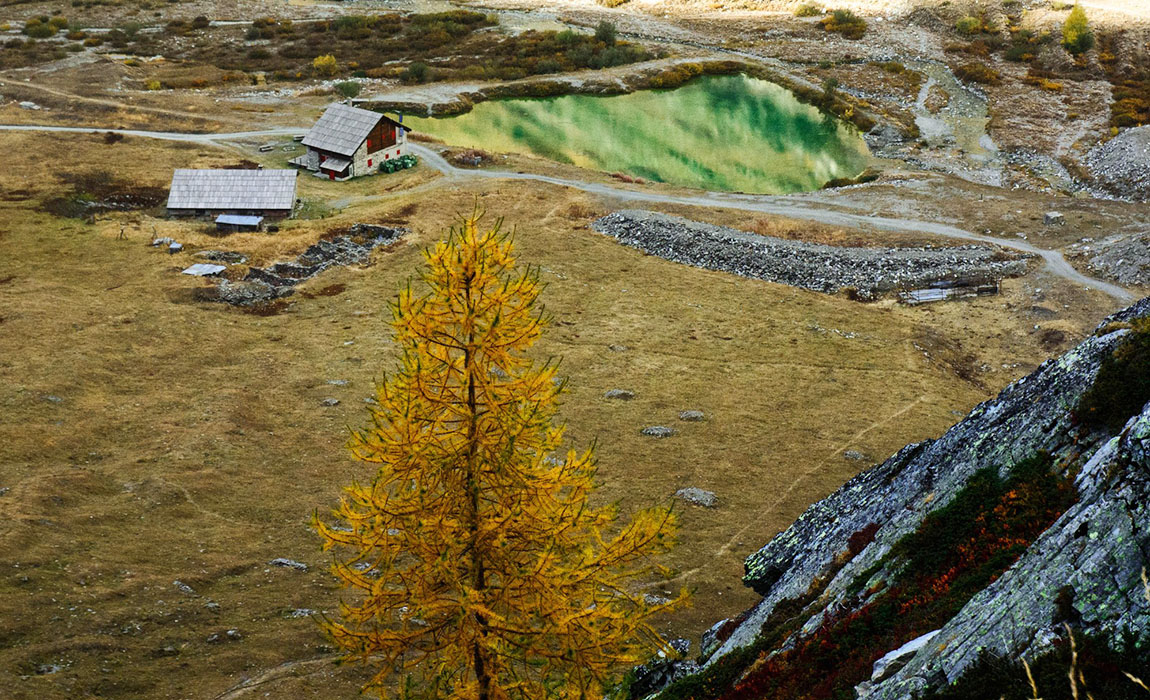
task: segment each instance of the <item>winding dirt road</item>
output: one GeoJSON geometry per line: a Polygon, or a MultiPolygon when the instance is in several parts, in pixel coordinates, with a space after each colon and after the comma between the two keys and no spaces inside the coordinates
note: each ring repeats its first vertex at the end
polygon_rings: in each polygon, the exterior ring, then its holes
{"type": "MultiPolygon", "coordinates": [[[[926,233],[954,239],[998,246],[1041,257],[1050,273],[1087,288],[1099,290],[1124,303],[1134,301],[1134,295],[1124,288],[1086,275],[1078,271],[1057,251],[1041,248],[1024,241],[997,238],[934,222],[848,213],[793,197],[706,192],[696,195],[679,195],[626,189],[606,184],[521,172],[463,169],[456,167],[430,148],[413,143],[408,146],[428,165],[449,180],[518,180],[539,182],[575,189],[618,201],[720,208],[763,213],[851,228],[869,227],[895,233],[919,234],[926,233]]],[[[80,133],[100,133],[113,132],[131,136],[225,146],[225,142],[256,138],[299,134],[306,132],[306,127],[282,128],[226,133],[190,133],[27,125],[0,125],[0,131],[26,131],[80,133]]],[[[347,203],[376,197],[348,198],[347,203]]]]}

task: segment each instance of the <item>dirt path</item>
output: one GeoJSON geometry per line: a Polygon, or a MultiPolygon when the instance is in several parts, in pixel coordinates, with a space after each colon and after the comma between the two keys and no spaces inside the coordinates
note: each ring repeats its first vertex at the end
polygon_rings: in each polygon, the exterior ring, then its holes
{"type": "MultiPolygon", "coordinates": [[[[1041,248],[1021,240],[1003,239],[971,232],[949,225],[926,221],[856,214],[829,208],[825,205],[788,196],[750,195],[715,192],[707,192],[697,195],[681,195],[626,189],[611,185],[523,172],[463,169],[456,167],[430,148],[413,143],[408,146],[430,167],[438,171],[450,180],[519,180],[539,182],[575,189],[618,201],[720,208],[762,213],[850,228],[872,227],[889,232],[919,235],[925,233],[953,239],[999,246],[1042,257],[1048,272],[1089,289],[1097,289],[1125,303],[1133,302],[1134,296],[1124,288],[1086,275],[1078,271],[1057,251],[1041,248]]],[[[227,141],[302,133],[306,128],[279,128],[247,132],[196,134],[134,130],[115,130],[72,127],[23,125],[0,125],[0,131],[32,131],[90,133],[103,133],[110,131],[127,135],[168,140],[222,145],[227,141]]],[[[345,203],[378,199],[378,196],[348,197],[345,203]]]]}

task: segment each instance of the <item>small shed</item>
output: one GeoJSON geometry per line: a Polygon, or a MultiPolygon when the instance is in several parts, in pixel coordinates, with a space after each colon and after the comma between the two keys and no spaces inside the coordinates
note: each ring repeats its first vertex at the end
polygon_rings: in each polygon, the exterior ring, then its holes
{"type": "Polygon", "coordinates": [[[301,167],[332,180],[343,180],[380,171],[382,163],[399,158],[407,153],[407,132],[411,130],[401,123],[401,119],[393,119],[381,113],[336,102],[329,106],[317,122],[308,132],[301,142],[308,148],[307,153],[291,160],[290,164],[301,167]]]}
{"type": "Polygon", "coordinates": [[[297,171],[288,169],[175,169],[167,205],[169,216],[214,216],[222,214],[276,218],[291,216],[296,200],[296,185],[297,171]]]}
{"type": "Polygon", "coordinates": [[[261,231],[263,227],[264,216],[260,216],[227,214],[222,214],[216,217],[215,221],[217,232],[224,233],[231,233],[249,231],[261,231]]]}

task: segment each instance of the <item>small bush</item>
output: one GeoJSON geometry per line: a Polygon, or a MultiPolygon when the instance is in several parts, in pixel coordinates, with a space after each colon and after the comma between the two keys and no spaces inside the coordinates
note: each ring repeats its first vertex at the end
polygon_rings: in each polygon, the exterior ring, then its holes
{"type": "Polygon", "coordinates": [[[201,30],[210,27],[210,22],[209,18],[203,15],[199,15],[192,20],[191,25],[194,30],[201,30]]]}
{"type": "Polygon", "coordinates": [[[845,9],[837,9],[830,16],[821,21],[825,31],[841,33],[845,38],[855,40],[859,39],[864,35],[867,28],[867,23],[852,11],[845,9]]]}
{"type": "Polygon", "coordinates": [[[1113,433],[1119,432],[1130,418],[1141,411],[1150,398],[1150,320],[1142,319],[1135,322],[1129,334],[1119,344],[1111,355],[1104,359],[1092,386],[1083,394],[1075,410],[1075,417],[1082,423],[1093,428],[1104,428],[1113,433]]]}
{"type": "Polygon", "coordinates": [[[1063,26],[1062,33],[1063,37],[1062,44],[1071,55],[1079,55],[1093,48],[1095,40],[1085,12],[1081,6],[1076,4],[1068,16],[1063,26]]]}
{"type": "Polygon", "coordinates": [[[1001,83],[1001,77],[999,72],[982,63],[972,62],[960,66],[954,71],[957,78],[965,82],[972,82],[989,85],[997,85],[1001,83]]]}
{"type": "Polygon", "coordinates": [[[410,64],[401,75],[401,79],[405,82],[420,83],[426,82],[430,77],[431,71],[428,65],[422,62],[417,61],[410,64]]]}
{"type": "Polygon", "coordinates": [[[24,34],[32,38],[47,38],[53,36],[58,32],[58,28],[53,25],[47,23],[43,23],[35,19],[31,19],[25,25],[23,29],[24,34]]]}
{"type": "Polygon", "coordinates": [[[601,42],[609,47],[615,45],[617,40],[617,29],[614,24],[605,20],[601,20],[596,28],[595,35],[595,40],[601,42]]]}
{"type": "Polygon", "coordinates": [[[338,66],[335,55],[327,54],[318,56],[313,59],[312,66],[316,73],[326,76],[332,76],[337,72],[338,66]]]}
{"type": "Polygon", "coordinates": [[[822,15],[824,11],[817,5],[808,3],[800,6],[795,12],[795,17],[814,17],[822,15]]]}
{"type": "Polygon", "coordinates": [[[977,18],[971,16],[967,16],[958,20],[956,24],[956,30],[961,34],[969,36],[980,33],[982,25],[981,21],[977,18]]]}
{"type": "Polygon", "coordinates": [[[156,91],[162,88],[161,81],[153,79],[149,80],[145,83],[145,89],[149,91],[156,91]]]}
{"type": "Polygon", "coordinates": [[[338,83],[334,86],[337,93],[347,98],[354,98],[360,94],[362,87],[359,82],[351,81],[345,81],[338,83]]]}

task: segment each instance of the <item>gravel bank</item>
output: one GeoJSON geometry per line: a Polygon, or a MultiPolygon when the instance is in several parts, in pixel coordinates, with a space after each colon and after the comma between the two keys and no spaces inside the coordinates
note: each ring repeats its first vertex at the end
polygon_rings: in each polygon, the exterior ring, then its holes
{"type": "Polygon", "coordinates": [[[1022,257],[987,246],[969,246],[938,248],[857,248],[839,247],[773,238],[647,211],[622,210],[603,217],[592,224],[595,230],[614,237],[624,244],[666,259],[702,268],[732,273],[827,293],[853,288],[861,298],[872,299],[890,290],[919,288],[943,281],[982,282],[1025,274],[1026,264],[1022,257]]]}
{"type": "Polygon", "coordinates": [[[1093,149],[1086,155],[1086,163],[1097,183],[1109,193],[1122,198],[1138,201],[1150,201],[1150,125],[1126,130],[1116,137],[1093,149]]]}

